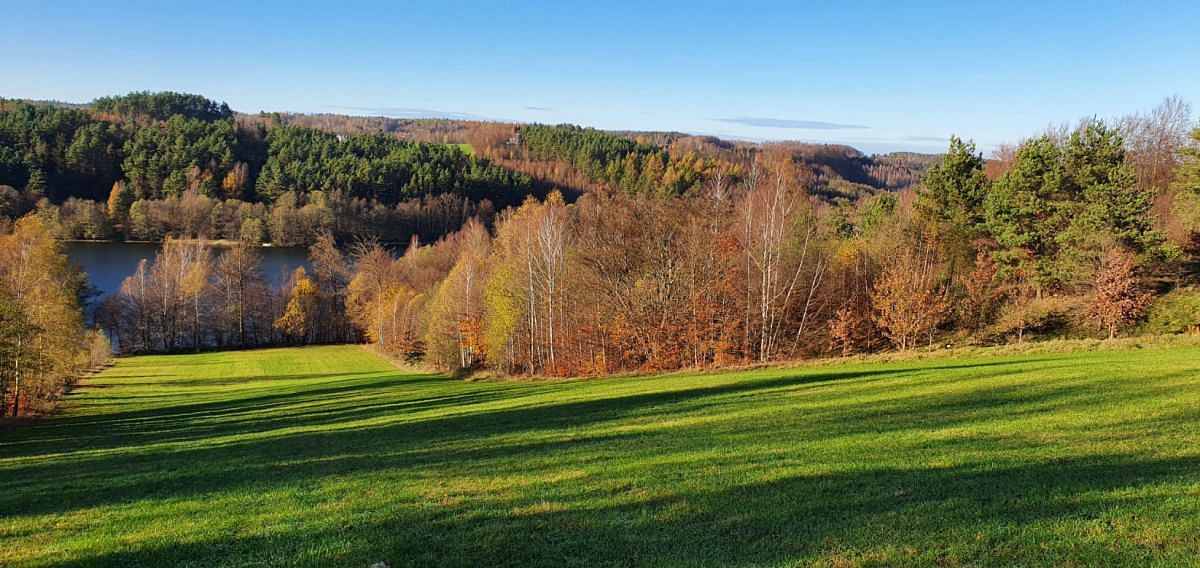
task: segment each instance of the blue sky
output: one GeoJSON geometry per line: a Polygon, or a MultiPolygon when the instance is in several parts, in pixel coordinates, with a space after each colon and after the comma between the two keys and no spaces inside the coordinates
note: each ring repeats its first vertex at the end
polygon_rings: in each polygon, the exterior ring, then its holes
{"type": "Polygon", "coordinates": [[[227,102],[237,111],[277,110],[401,116],[428,115],[579,124],[609,129],[674,130],[741,138],[844,142],[871,152],[900,149],[939,151],[951,133],[976,140],[983,149],[1022,138],[1054,123],[1147,110],[1171,94],[1200,105],[1200,1],[1169,2],[656,2],[424,1],[418,2],[192,2],[180,7],[168,2],[0,2],[5,23],[0,71],[0,96],[85,102],[100,96],[147,89],[194,92],[227,102]]]}

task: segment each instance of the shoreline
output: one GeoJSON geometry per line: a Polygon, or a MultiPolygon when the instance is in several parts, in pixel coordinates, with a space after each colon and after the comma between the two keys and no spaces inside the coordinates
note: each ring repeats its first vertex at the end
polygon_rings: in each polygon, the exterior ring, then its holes
{"type": "MultiPolygon", "coordinates": [[[[278,245],[271,243],[246,243],[242,241],[227,239],[207,239],[185,238],[177,241],[188,243],[202,241],[209,245],[214,247],[231,248],[240,245],[244,245],[258,248],[303,249],[308,247],[301,245],[278,245]]],[[[57,241],[66,244],[128,244],[151,245],[161,245],[162,240],[155,241],[149,240],[118,240],[112,239],[104,240],[82,239],[57,239],[57,241]]]]}

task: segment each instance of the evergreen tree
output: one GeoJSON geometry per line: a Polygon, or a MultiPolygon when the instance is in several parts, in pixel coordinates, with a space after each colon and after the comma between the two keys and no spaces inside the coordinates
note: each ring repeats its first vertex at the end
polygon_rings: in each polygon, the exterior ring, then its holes
{"type": "Polygon", "coordinates": [[[918,204],[920,212],[930,220],[936,228],[940,241],[946,249],[954,272],[956,267],[968,265],[974,253],[973,241],[986,232],[985,221],[984,200],[990,183],[984,173],[984,159],[976,150],[975,142],[966,142],[952,135],[948,152],[928,171],[918,192],[918,204]]]}
{"type": "Polygon", "coordinates": [[[990,233],[1000,247],[994,257],[1013,276],[1030,281],[1039,292],[1062,283],[1066,277],[1060,262],[1059,252],[1061,247],[1060,235],[1078,213],[1079,204],[1073,192],[1063,164],[1061,148],[1049,137],[1043,136],[1021,145],[1011,170],[996,182],[984,200],[986,223],[990,233]]]}

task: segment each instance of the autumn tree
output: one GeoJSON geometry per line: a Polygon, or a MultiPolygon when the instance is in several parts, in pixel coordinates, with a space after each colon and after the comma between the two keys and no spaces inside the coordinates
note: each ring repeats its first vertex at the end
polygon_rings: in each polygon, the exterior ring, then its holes
{"type": "Polygon", "coordinates": [[[126,183],[122,181],[116,181],[112,187],[107,202],[107,210],[108,218],[114,223],[123,223],[128,216],[130,207],[134,201],[134,197],[133,193],[126,183]]]}
{"type": "Polygon", "coordinates": [[[16,416],[20,401],[22,372],[40,366],[32,362],[38,355],[32,350],[31,339],[36,330],[14,296],[5,290],[0,289],[0,363],[0,417],[9,416],[9,404],[13,406],[12,414],[16,416]],[[14,402],[9,402],[10,395],[14,402]]]}
{"type": "MultiPolygon", "coordinates": [[[[746,260],[747,308],[746,332],[748,341],[759,361],[770,361],[784,345],[785,332],[789,325],[789,311],[800,301],[809,309],[813,291],[819,282],[825,267],[819,253],[816,226],[805,206],[804,194],[791,177],[781,171],[775,171],[769,181],[762,181],[753,173],[748,179],[745,195],[741,204],[742,244],[746,260]]],[[[803,333],[805,322],[803,318],[798,323],[797,336],[803,333]]]]}
{"type": "Polygon", "coordinates": [[[558,342],[563,339],[564,291],[567,270],[566,251],[571,236],[568,232],[566,207],[560,195],[554,194],[543,203],[530,199],[498,225],[495,247],[497,251],[495,275],[487,290],[488,311],[495,315],[485,331],[489,353],[502,354],[511,366],[521,362],[527,373],[559,374],[560,353],[558,342]]]}
{"type": "Polygon", "coordinates": [[[942,291],[935,280],[935,267],[932,251],[920,246],[916,251],[905,253],[885,267],[875,284],[871,299],[875,321],[898,349],[905,350],[915,347],[923,337],[932,341],[932,335],[938,326],[945,318],[948,304],[942,291]]]}
{"type": "Polygon", "coordinates": [[[4,388],[0,401],[11,401],[11,406],[0,405],[0,415],[7,411],[14,416],[50,402],[85,369],[84,329],[78,299],[83,280],[82,274],[69,266],[66,255],[42,218],[31,215],[21,218],[0,236],[0,305],[0,318],[4,318],[4,331],[0,335],[0,350],[5,355],[0,365],[4,388]]]}
{"type": "Polygon", "coordinates": [[[829,323],[830,329],[830,335],[833,345],[840,350],[843,356],[847,356],[866,345],[868,332],[865,331],[870,323],[870,311],[864,307],[857,297],[853,297],[837,309],[829,323]]]}
{"type": "Polygon", "coordinates": [[[151,282],[149,295],[154,306],[153,318],[160,334],[162,349],[175,350],[188,345],[194,348],[200,346],[201,321],[204,316],[200,300],[204,294],[211,265],[211,251],[206,242],[197,239],[187,240],[169,238],[164,241],[161,251],[149,269],[151,282]],[[185,334],[191,336],[189,341],[185,341],[185,334]]]}
{"type": "Polygon", "coordinates": [[[959,321],[970,331],[977,331],[990,322],[1003,301],[1004,295],[1003,284],[999,281],[997,265],[986,252],[980,251],[977,255],[973,269],[963,282],[964,293],[957,307],[959,321]]]}
{"type": "Polygon", "coordinates": [[[320,300],[320,293],[317,287],[307,274],[302,266],[293,273],[293,283],[284,312],[273,324],[276,329],[293,338],[305,342],[315,342],[317,328],[318,304],[320,300]]]}
{"type": "Polygon", "coordinates": [[[1107,329],[1109,339],[1113,338],[1119,328],[1135,323],[1153,301],[1153,296],[1141,282],[1137,275],[1135,257],[1129,252],[1118,249],[1112,249],[1107,254],[1103,266],[1096,274],[1094,297],[1088,310],[1088,315],[1096,320],[1100,329],[1107,329]]]}
{"type": "Polygon", "coordinates": [[[239,199],[243,199],[250,180],[249,164],[239,161],[232,167],[222,180],[221,186],[223,194],[226,198],[239,199]]]}
{"type": "Polygon", "coordinates": [[[368,340],[383,345],[388,345],[390,340],[387,316],[392,303],[393,290],[400,286],[396,260],[377,242],[367,242],[362,245],[356,256],[353,275],[347,287],[346,310],[350,320],[368,340]]]}
{"type": "Polygon", "coordinates": [[[313,331],[321,341],[343,341],[347,339],[348,325],[345,312],[345,296],[350,277],[350,271],[344,255],[338,248],[331,233],[323,232],[309,250],[309,261],[312,267],[311,281],[317,290],[316,311],[315,317],[323,323],[319,329],[313,331]]]}
{"type": "Polygon", "coordinates": [[[1163,188],[1172,181],[1177,163],[1179,150],[1186,146],[1189,132],[1194,128],[1192,120],[1192,105],[1176,96],[1166,98],[1147,113],[1138,113],[1125,116],[1119,121],[1118,125],[1124,138],[1131,162],[1138,173],[1140,181],[1144,186],[1163,188]]]}
{"type": "Polygon", "coordinates": [[[455,237],[463,242],[458,246],[458,257],[453,268],[433,293],[427,312],[428,323],[427,340],[428,352],[434,363],[445,367],[468,369],[478,366],[483,362],[486,352],[482,331],[482,322],[484,307],[484,293],[488,272],[488,260],[490,245],[490,236],[486,228],[476,220],[465,225],[455,237]]]}

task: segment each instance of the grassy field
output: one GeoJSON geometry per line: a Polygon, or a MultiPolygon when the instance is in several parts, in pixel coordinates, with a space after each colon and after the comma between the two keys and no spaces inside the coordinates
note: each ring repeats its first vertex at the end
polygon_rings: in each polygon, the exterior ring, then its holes
{"type": "Polygon", "coordinates": [[[458,149],[462,152],[470,156],[475,155],[475,151],[472,145],[468,143],[449,143],[446,145],[454,147],[458,149]]]}
{"type": "Polygon", "coordinates": [[[1195,348],[1009,356],[561,382],[472,383],[399,371],[358,346],[338,346],[124,359],[71,396],[62,415],[0,432],[0,565],[294,566],[521,565],[1195,565],[1200,557],[1200,358],[1195,348]]]}

